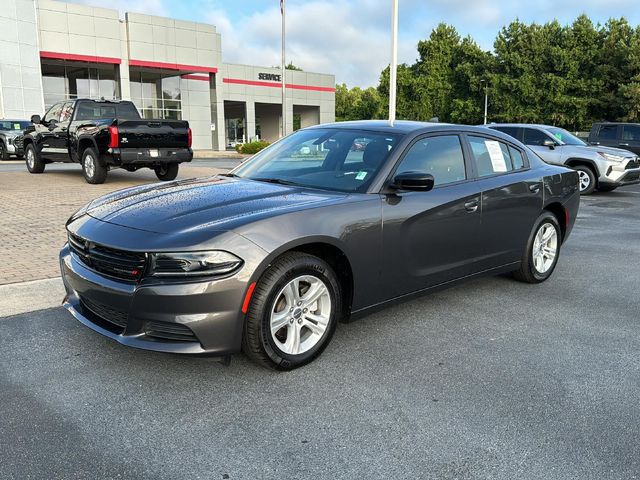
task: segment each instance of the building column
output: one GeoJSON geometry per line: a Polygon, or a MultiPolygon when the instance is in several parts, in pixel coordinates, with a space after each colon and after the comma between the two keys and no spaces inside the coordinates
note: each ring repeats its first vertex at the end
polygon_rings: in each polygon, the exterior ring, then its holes
{"type": "MultiPolygon", "coordinates": [[[[289,95],[287,95],[286,102],[286,129],[283,135],[287,135],[293,132],[293,99],[289,98],[289,95]]],[[[291,93],[287,92],[289,94],[291,93]]]]}
{"type": "Polygon", "coordinates": [[[256,140],[256,124],[255,109],[255,105],[254,101],[247,100],[245,103],[245,134],[247,143],[256,140]]]}
{"type": "Polygon", "coordinates": [[[125,22],[120,24],[121,36],[121,63],[118,68],[119,74],[120,98],[124,100],[131,100],[130,79],[129,63],[128,62],[128,34],[125,22]]]}
{"type": "Polygon", "coordinates": [[[215,137],[213,144],[218,151],[226,151],[226,134],[225,132],[226,128],[224,107],[222,74],[220,72],[215,74],[215,88],[216,92],[215,99],[215,117],[212,116],[212,124],[215,129],[211,134],[215,137]]]}

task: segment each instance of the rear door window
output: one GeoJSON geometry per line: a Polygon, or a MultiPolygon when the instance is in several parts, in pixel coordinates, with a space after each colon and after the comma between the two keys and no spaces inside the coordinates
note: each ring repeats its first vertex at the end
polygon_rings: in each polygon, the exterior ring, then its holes
{"type": "Polygon", "coordinates": [[[640,141],[640,126],[634,125],[623,125],[622,137],[624,140],[635,141],[640,141]]]}
{"type": "Polygon", "coordinates": [[[510,172],[524,167],[524,159],[522,153],[518,150],[500,141],[490,138],[474,136],[468,137],[479,177],[483,177],[510,172]]]}

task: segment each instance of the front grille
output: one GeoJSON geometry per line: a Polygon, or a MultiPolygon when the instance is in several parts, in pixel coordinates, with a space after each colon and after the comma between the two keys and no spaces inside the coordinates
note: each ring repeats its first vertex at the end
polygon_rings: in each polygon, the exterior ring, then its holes
{"type": "Polygon", "coordinates": [[[638,158],[634,159],[636,160],[632,160],[626,165],[625,169],[631,169],[640,168],[640,159],[638,158]]]}
{"type": "Polygon", "coordinates": [[[156,321],[148,321],[145,325],[145,332],[147,336],[164,339],[179,341],[194,342],[198,341],[193,332],[186,326],[182,324],[156,321]]]}
{"type": "Polygon", "coordinates": [[[81,296],[80,300],[84,308],[85,308],[101,319],[122,329],[126,328],[128,316],[127,312],[119,310],[99,302],[81,296]]]}
{"type": "Polygon", "coordinates": [[[140,279],[144,271],[146,264],[146,253],[133,252],[115,249],[94,243],[86,240],[76,235],[69,233],[68,238],[71,251],[76,254],[81,261],[88,267],[95,271],[115,278],[133,281],[140,279]]]}

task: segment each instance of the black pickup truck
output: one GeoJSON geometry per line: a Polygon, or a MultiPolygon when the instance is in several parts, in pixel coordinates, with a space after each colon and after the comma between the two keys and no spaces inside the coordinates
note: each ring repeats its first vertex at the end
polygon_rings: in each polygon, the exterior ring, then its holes
{"type": "Polygon", "coordinates": [[[38,114],[31,117],[32,126],[28,128],[20,139],[29,173],[42,173],[49,162],[70,162],[81,163],[86,181],[92,184],[104,183],[110,168],[123,168],[131,172],[144,167],[153,169],[160,180],[166,181],[175,179],[178,173],[179,163],[191,161],[193,156],[191,148],[192,133],[187,121],[174,120],[149,120],[141,118],[134,104],[129,101],[112,101],[80,99],[55,103],[45,114],[43,119],[38,114]]]}

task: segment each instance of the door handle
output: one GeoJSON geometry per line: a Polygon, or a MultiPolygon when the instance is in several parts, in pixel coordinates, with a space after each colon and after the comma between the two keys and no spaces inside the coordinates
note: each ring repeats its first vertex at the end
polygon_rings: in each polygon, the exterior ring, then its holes
{"type": "Polygon", "coordinates": [[[599,145],[602,143],[598,142],[593,142],[590,144],[595,145],[599,145]]]}
{"type": "Polygon", "coordinates": [[[539,193],[540,189],[540,185],[538,184],[533,184],[529,185],[529,191],[535,194],[539,193]]]}
{"type": "Polygon", "coordinates": [[[473,213],[477,211],[479,206],[479,202],[477,200],[473,200],[473,201],[466,202],[464,206],[465,206],[466,211],[470,213],[473,213]]]}

